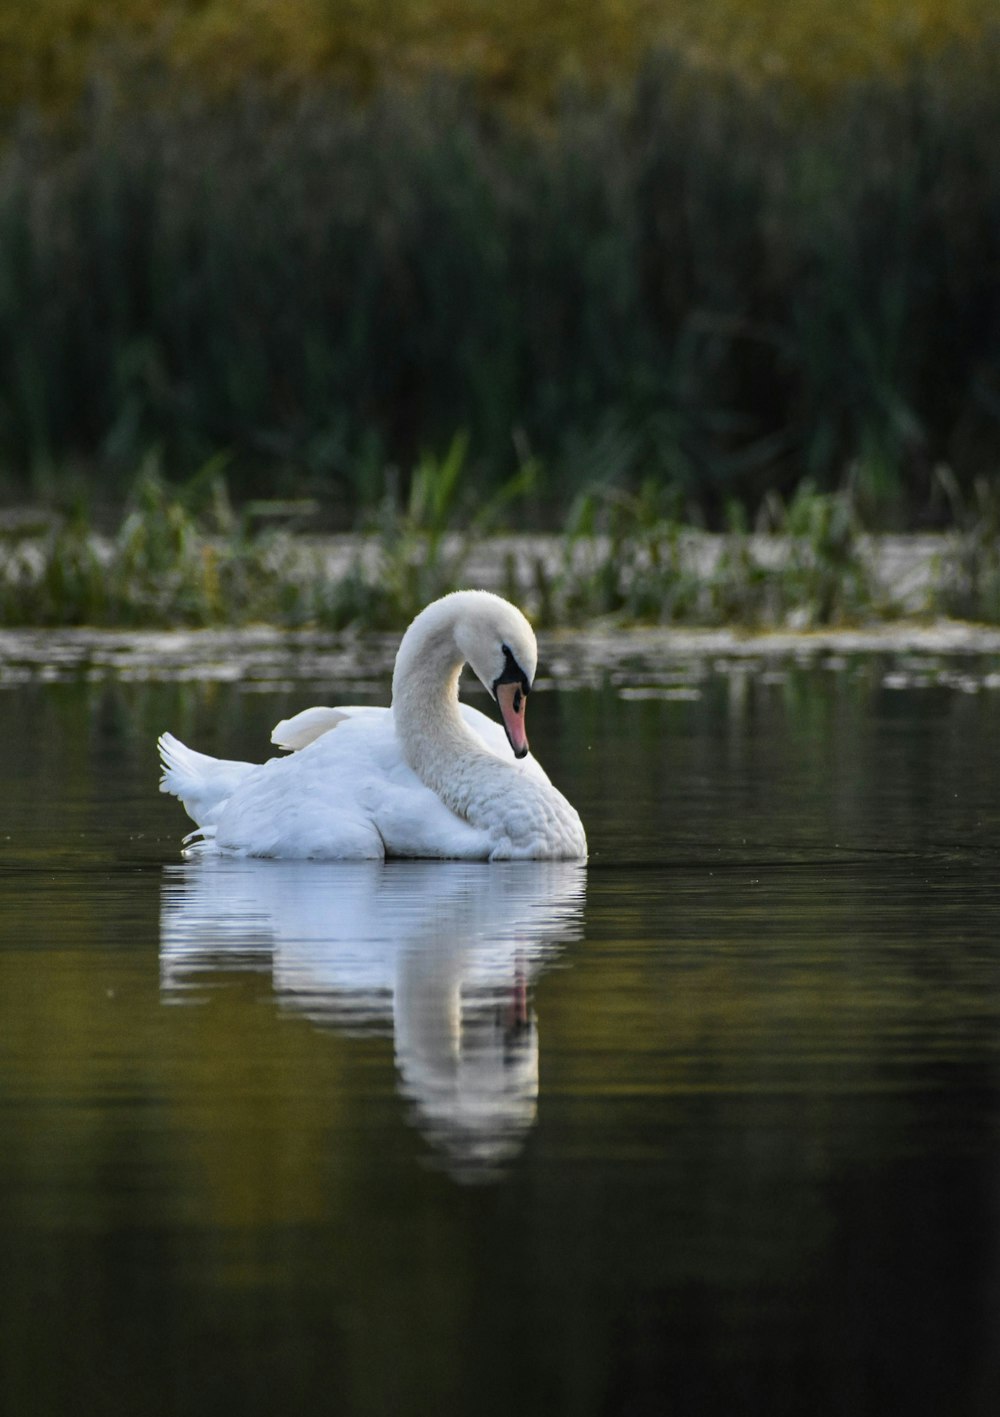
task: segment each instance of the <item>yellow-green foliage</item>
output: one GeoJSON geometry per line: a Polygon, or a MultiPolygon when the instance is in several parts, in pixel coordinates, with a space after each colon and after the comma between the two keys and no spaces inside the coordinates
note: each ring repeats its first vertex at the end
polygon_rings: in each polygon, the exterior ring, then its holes
{"type": "Polygon", "coordinates": [[[892,73],[930,60],[952,45],[986,56],[985,36],[997,33],[996,0],[712,0],[507,0],[280,0],[34,0],[0,7],[0,91],[9,110],[27,99],[55,109],[76,99],[94,72],[110,73],[126,84],[142,61],[153,61],[169,73],[223,94],[251,75],[289,89],[319,77],[335,77],[363,91],[387,79],[420,80],[436,72],[468,75],[487,93],[530,104],[542,102],[566,81],[602,82],[628,76],[642,56],[657,48],[673,50],[695,69],[739,75],[751,83],[786,80],[807,91],[821,93],[854,78],[892,73]]]}
{"type": "MultiPolygon", "coordinates": [[[[383,469],[413,467],[464,429],[477,487],[492,495],[523,461],[541,466],[540,496],[562,507],[594,482],[659,482],[718,520],[726,503],[792,491],[805,475],[827,492],[849,474],[871,503],[916,510],[934,465],[949,464],[965,491],[1000,459],[1000,331],[992,277],[1000,261],[1000,16],[989,0],[472,0],[0,0],[0,478],[21,488],[42,486],[57,468],[81,467],[106,496],[153,447],[181,477],[224,452],[240,497],[277,490],[327,495],[345,519],[377,503],[383,469]]],[[[100,573],[83,580],[105,594],[100,573]]]]}

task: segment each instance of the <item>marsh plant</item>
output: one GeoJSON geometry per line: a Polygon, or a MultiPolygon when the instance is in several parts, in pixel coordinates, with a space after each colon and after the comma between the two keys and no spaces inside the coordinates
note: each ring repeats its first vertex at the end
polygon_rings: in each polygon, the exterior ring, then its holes
{"type": "Polygon", "coordinates": [[[42,535],[6,539],[0,552],[0,620],[7,624],[123,626],[164,625],[200,626],[284,618],[300,577],[288,534],[254,527],[253,510],[235,512],[220,471],[211,465],[183,492],[167,487],[152,459],[137,480],[117,529],[109,536],[98,533],[82,506],[56,518],[42,535]]]}
{"type": "Polygon", "coordinates": [[[363,519],[354,554],[345,573],[315,594],[315,618],[330,629],[357,622],[380,630],[407,624],[427,603],[464,584],[465,569],[474,550],[497,527],[505,511],[522,501],[533,490],[538,468],[530,458],[500,488],[477,499],[471,496],[467,465],[468,436],[456,434],[442,458],[424,452],[410,474],[404,496],[396,470],[392,470],[376,509],[363,519]]]}
{"type": "MultiPolygon", "coordinates": [[[[693,548],[688,544],[673,501],[652,482],[646,482],[636,495],[617,488],[594,489],[582,495],[573,507],[566,526],[561,558],[543,596],[549,616],[571,624],[609,616],[630,621],[688,620],[697,606],[700,586],[693,548]]],[[[544,568],[539,569],[538,580],[545,580],[544,568]]]]}
{"type": "Polygon", "coordinates": [[[862,543],[862,528],[851,487],[836,493],[822,493],[809,481],[801,485],[787,505],[775,498],[764,504],[771,533],[777,539],[781,553],[777,575],[773,575],[777,604],[771,607],[771,619],[806,626],[849,623],[874,615],[880,608],[876,583],[862,543]]]}
{"type": "Polygon", "coordinates": [[[235,507],[219,460],[214,460],[183,488],[165,482],[157,457],[149,458],[132,489],[119,524],[110,534],[101,534],[83,506],[10,528],[0,539],[0,623],[47,625],[85,624],[103,626],[244,624],[258,622],[342,628],[354,624],[376,629],[404,626],[426,603],[463,584],[468,557],[497,523],[505,508],[528,495],[536,473],[530,460],[494,494],[471,505],[462,484],[467,440],[457,435],[443,457],[423,456],[407,480],[405,498],[390,472],[379,505],[349,540],[351,550],[332,561],[327,540],[306,534],[316,511],[313,502],[252,500],[235,507]]]}
{"type": "Polygon", "coordinates": [[[939,560],[935,599],[936,608],[946,615],[1000,624],[1000,488],[995,481],[979,478],[968,493],[963,492],[950,468],[941,468],[937,470],[937,483],[949,505],[952,527],[939,560]]]}
{"type": "MultiPolygon", "coordinates": [[[[466,441],[457,437],[442,458],[424,457],[413,471],[403,498],[389,476],[378,511],[352,536],[333,539],[313,534],[314,504],[253,502],[234,507],[220,467],[211,465],[185,489],[172,488],[150,462],[138,479],[119,523],[111,533],[100,533],[80,509],[40,524],[37,518],[10,527],[0,539],[0,624],[13,625],[197,626],[265,622],[293,627],[399,629],[431,600],[489,569],[490,584],[526,606],[539,623],[551,625],[630,624],[738,625],[748,630],[844,625],[895,616],[901,611],[878,574],[878,539],[864,529],[851,488],[827,494],[806,483],[786,502],[772,494],[751,523],[739,503],[731,505],[723,532],[711,533],[683,519],[678,500],[650,480],[638,493],[603,486],[579,497],[561,533],[540,537],[506,536],[499,551],[494,538],[505,514],[531,493],[536,473],[530,462],[495,496],[470,507],[462,492],[466,441]]],[[[938,482],[951,498],[953,526],[943,534],[922,605],[925,612],[1000,623],[1000,496],[984,481],[967,497],[945,473],[938,482]]]]}
{"type": "Polygon", "coordinates": [[[711,536],[679,519],[677,501],[649,482],[635,495],[614,488],[591,492],[579,499],[567,526],[560,564],[547,579],[540,567],[536,580],[546,580],[540,602],[546,616],[567,624],[605,616],[636,623],[741,624],[751,628],[786,624],[802,628],[855,621],[874,614],[878,599],[874,577],[863,549],[861,528],[850,492],[822,493],[806,482],[787,504],[774,495],[767,499],[752,528],[740,503],[729,505],[724,534],[711,536]]]}

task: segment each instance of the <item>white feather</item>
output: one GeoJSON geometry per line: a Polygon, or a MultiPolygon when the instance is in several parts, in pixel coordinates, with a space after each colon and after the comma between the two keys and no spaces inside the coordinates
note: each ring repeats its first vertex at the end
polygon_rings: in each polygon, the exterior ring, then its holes
{"type": "Polygon", "coordinates": [[[289,719],[281,720],[272,731],[271,742],[275,745],[290,751],[300,750],[344,720],[353,710],[344,708],[313,707],[300,712],[289,719]]]}

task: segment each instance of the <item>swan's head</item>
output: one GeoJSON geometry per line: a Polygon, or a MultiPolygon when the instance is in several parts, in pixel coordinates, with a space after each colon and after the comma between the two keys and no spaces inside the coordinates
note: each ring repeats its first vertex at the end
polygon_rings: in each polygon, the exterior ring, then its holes
{"type": "MultiPolygon", "coordinates": [[[[537,647],[533,631],[521,611],[497,595],[484,591],[457,591],[430,604],[412,621],[399,646],[393,678],[393,705],[412,704],[415,694],[431,701],[430,711],[441,704],[436,696],[450,691],[456,694],[460,664],[467,663],[499,706],[505,730],[515,757],[522,758],[529,752],[524,723],[526,698],[537,668],[537,647]]],[[[424,724],[428,704],[421,704],[418,720],[424,724]]]]}
{"type": "Polygon", "coordinates": [[[529,751],[525,728],[526,700],[537,669],[537,644],[531,627],[521,611],[502,598],[486,592],[460,592],[455,598],[464,602],[456,619],[454,632],[456,645],[476,675],[498,704],[506,733],[515,757],[523,758],[529,751]]]}

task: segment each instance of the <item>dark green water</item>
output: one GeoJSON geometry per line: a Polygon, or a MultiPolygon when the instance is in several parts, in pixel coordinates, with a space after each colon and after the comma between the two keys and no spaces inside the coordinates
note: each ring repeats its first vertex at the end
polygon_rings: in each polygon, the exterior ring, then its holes
{"type": "Polygon", "coordinates": [[[585,815],[594,855],[589,868],[182,862],[182,810],[157,794],[153,739],[166,726],[205,750],[261,757],[274,720],[309,703],[384,696],[384,663],[353,664],[360,683],[340,695],[307,653],[237,679],[220,654],[184,679],[162,645],[142,666],[56,660],[8,646],[0,704],[0,1407],[7,1414],[595,1414],[993,1414],[1000,1409],[1000,704],[995,662],[903,659],[582,664],[564,647],[564,690],[532,697],[532,746],[585,815]]]}

